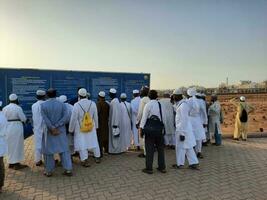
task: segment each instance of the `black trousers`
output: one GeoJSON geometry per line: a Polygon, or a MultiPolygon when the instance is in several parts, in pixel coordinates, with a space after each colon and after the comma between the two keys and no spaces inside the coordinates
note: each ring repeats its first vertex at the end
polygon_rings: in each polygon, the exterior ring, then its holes
{"type": "Polygon", "coordinates": [[[148,134],[150,135],[145,135],[145,140],[146,158],[146,169],[148,170],[152,170],[153,168],[153,163],[155,147],[157,149],[158,153],[158,168],[161,170],[166,168],[165,162],[164,145],[164,138],[162,134],[158,134],[152,135],[154,134],[148,134]]]}
{"type": "Polygon", "coordinates": [[[4,186],[5,172],[4,160],[2,159],[5,157],[0,157],[0,188],[4,186]]]}

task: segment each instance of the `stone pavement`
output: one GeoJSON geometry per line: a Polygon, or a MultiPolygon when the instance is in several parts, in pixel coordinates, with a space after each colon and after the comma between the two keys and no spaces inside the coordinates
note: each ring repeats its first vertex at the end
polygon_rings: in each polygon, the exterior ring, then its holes
{"type": "Polygon", "coordinates": [[[83,168],[78,164],[78,160],[75,160],[73,177],[65,177],[61,175],[62,168],[58,167],[53,177],[47,178],[42,175],[43,169],[39,167],[35,167],[33,161],[32,140],[30,139],[25,143],[26,163],[31,167],[22,171],[6,170],[7,177],[4,189],[4,193],[0,195],[0,200],[18,199],[22,200],[55,199],[69,199],[73,200],[86,199],[102,200],[111,199],[137,199],[154,199],[158,200],[162,199],[207,200],[211,199],[218,200],[244,200],[246,199],[267,200],[267,138],[259,138],[257,139],[251,139],[247,142],[224,140],[223,146],[218,147],[214,146],[204,147],[204,153],[205,157],[201,162],[201,170],[197,171],[193,171],[189,169],[183,169],[179,170],[171,169],[171,165],[175,162],[175,150],[166,150],[166,158],[168,169],[168,174],[162,174],[156,171],[153,175],[142,174],[141,170],[144,166],[144,159],[138,158],[136,152],[129,152],[118,156],[110,155],[105,156],[101,164],[95,164],[91,158],[91,168],[83,168]]]}

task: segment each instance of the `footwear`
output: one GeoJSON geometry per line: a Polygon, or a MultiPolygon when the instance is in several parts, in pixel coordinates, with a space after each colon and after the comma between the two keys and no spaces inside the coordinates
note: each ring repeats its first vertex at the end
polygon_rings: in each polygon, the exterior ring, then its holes
{"type": "Polygon", "coordinates": [[[11,169],[13,169],[15,165],[16,164],[9,164],[8,168],[11,169]]]}
{"type": "Polygon", "coordinates": [[[166,169],[161,169],[157,168],[158,171],[162,173],[167,173],[166,169]]]}
{"type": "Polygon", "coordinates": [[[137,156],[140,158],[145,158],[146,156],[142,153],[137,156]]]}
{"type": "Polygon", "coordinates": [[[79,152],[75,152],[75,153],[70,156],[74,157],[79,157],[79,152]]]}
{"type": "Polygon", "coordinates": [[[43,174],[47,177],[51,177],[52,176],[52,172],[44,172],[43,174]]]}
{"type": "Polygon", "coordinates": [[[239,141],[239,138],[233,138],[233,140],[239,141]]]}
{"type": "Polygon", "coordinates": [[[247,141],[247,139],[242,139],[242,141],[247,141]]]}
{"type": "Polygon", "coordinates": [[[101,161],[101,158],[95,158],[95,161],[98,165],[101,161]]]}
{"type": "Polygon", "coordinates": [[[81,161],[81,166],[85,167],[87,167],[85,168],[90,167],[90,165],[88,161],[89,160],[84,160],[86,161],[81,161]]]}
{"type": "Polygon", "coordinates": [[[152,174],[153,174],[153,170],[149,170],[145,168],[145,169],[142,170],[143,173],[152,174]]]}
{"type": "Polygon", "coordinates": [[[177,164],[173,164],[172,167],[172,168],[177,169],[182,169],[184,167],[182,165],[178,166],[177,164]]]}
{"type": "Polygon", "coordinates": [[[13,169],[16,170],[18,170],[23,169],[29,167],[27,165],[23,165],[23,164],[18,163],[16,164],[15,164],[13,169]]]}
{"type": "Polygon", "coordinates": [[[36,162],[35,166],[36,165],[37,166],[41,166],[43,163],[41,159],[40,161],[36,162]]]}
{"type": "Polygon", "coordinates": [[[197,164],[191,164],[193,165],[189,165],[189,168],[193,170],[199,170],[199,165],[197,164]]]}
{"type": "Polygon", "coordinates": [[[68,170],[65,170],[63,174],[63,175],[71,177],[73,174],[72,175],[72,171],[68,170]]]}
{"type": "Polygon", "coordinates": [[[170,149],[171,148],[173,150],[175,150],[175,145],[171,145],[170,149]]]}
{"type": "Polygon", "coordinates": [[[202,145],[204,146],[208,146],[208,143],[207,142],[203,142],[202,145]]]}
{"type": "Polygon", "coordinates": [[[197,156],[198,158],[203,159],[204,158],[202,154],[199,152],[198,151],[197,156]]]}

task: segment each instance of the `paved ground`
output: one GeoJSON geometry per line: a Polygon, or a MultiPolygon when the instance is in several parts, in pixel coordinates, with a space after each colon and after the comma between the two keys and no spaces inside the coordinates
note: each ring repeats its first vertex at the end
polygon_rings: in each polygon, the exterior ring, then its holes
{"type": "Polygon", "coordinates": [[[17,199],[23,200],[34,199],[78,199],[92,199],[96,200],[115,199],[189,199],[205,200],[212,199],[219,200],[240,199],[244,200],[246,199],[267,200],[267,139],[260,138],[258,139],[251,139],[247,142],[238,142],[230,140],[224,140],[224,145],[220,147],[210,146],[204,148],[205,157],[201,162],[201,171],[193,171],[189,169],[175,170],[170,167],[175,161],[175,152],[172,150],[167,150],[166,157],[168,168],[168,174],[163,174],[156,172],[152,175],[143,174],[141,170],[144,166],[144,160],[137,157],[137,153],[131,152],[116,156],[105,156],[102,163],[98,165],[91,160],[92,167],[88,168],[83,168],[78,165],[78,159],[74,165],[74,177],[65,177],[61,175],[62,168],[58,167],[54,176],[50,178],[46,178],[42,174],[43,169],[33,166],[33,159],[32,146],[30,140],[26,142],[26,163],[31,167],[22,171],[7,170],[6,184],[4,188],[4,193],[0,195],[0,200],[17,199]]]}

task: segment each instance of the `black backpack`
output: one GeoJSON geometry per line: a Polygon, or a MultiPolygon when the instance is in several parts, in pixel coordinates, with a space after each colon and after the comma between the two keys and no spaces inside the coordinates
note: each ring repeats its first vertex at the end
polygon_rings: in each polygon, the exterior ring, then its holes
{"type": "Polygon", "coordinates": [[[162,114],[161,105],[158,101],[160,113],[161,118],[160,120],[158,116],[153,115],[148,119],[147,120],[147,121],[144,127],[143,131],[146,136],[151,135],[160,135],[164,134],[164,125],[162,121],[162,114]]]}
{"type": "Polygon", "coordinates": [[[248,120],[248,114],[246,110],[243,106],[244,105],[240,104],[242,108],[241,117],[240,115],[240,120],[242,123],[246,123],[248,120]]]}

